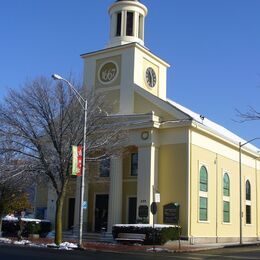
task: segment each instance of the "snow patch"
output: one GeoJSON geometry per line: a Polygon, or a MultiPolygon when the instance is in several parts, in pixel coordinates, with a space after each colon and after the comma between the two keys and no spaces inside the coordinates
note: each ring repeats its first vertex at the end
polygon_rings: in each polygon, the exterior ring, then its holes
{"type": "Polygon", "coordinates": [[[8,244],[12,243],[12,240],[5,238],[0,238],[0,242],[4,243],[8,243],[8,244]]]}
{"type": "Polygon", "coordinates": [[[20,241],[14,241],[14,243],[12,244],[19,245],[26,245],[31,244],[31,241],[27,240],[22,240],[20,241]]]}

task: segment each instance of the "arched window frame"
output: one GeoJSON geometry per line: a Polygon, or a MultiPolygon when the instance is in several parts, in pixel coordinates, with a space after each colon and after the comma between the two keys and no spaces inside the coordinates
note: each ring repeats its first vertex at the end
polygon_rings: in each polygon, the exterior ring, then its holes
{"type": "Polygon", "coordinates": [[[198,206],[199,204],[198,211],[198,218],[199,222],[208,222],[209,218],[208,213],[208,203],[209,179],[209,172],[208,167],[204,164],[200,164],[199,168],[199,172],[198,177],[199,175],[199,183],[198,181],[199,188],[198,186],[199,192],[199,196],[198,206]],[[205,170],[206,176],[202,176],[202,170],[205,170]],[[201,178],[204,177],[206,178],[201,178]]]}
{"type": "Polygon", "coordinates": [[[223,185],[223,223],[230,223],[230,185],[230,174],[226,171],[223,172],[223,177],[222,181],[223,185]]]}
{"type": "Polygon", "coordinates": [[[251,190],[251,184],[250,179],[247,178],[245,182],[245,191],[246,207],[246,224],[251,224],[251,201],[252,197],[251,190]]]}

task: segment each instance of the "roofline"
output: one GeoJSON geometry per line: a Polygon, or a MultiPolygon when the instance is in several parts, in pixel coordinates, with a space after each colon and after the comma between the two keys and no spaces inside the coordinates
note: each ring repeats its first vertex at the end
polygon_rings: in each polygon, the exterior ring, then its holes
{"type": "Polygon", "coordinates": [[[116,50],[124,49],[132,47],[136,47],[141,50],[145,52],[146,54],[150,55],[160,63],[167,67],[170,67],[170,64],[160,58],[155,54],[153,53],[147,48],[136,42],[132,42],[134,43],[130,43],[116,46],[112,47],[106,48],[99,50],[87,53],[84,53],[79,56],[84,59],[88,57],[95,56],[93,55],[101,54],[113,51],[118,51],[116,50]]]}

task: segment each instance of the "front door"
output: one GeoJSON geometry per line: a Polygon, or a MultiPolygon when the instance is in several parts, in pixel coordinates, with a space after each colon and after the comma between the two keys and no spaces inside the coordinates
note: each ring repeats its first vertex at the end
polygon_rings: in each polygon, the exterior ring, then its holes
{"type": "Polygon", "coordinates": [[[95,210],[95,232],[99,232],[102,230],[106,231],[107,230],[108,212],[108,201],[109,197],[108,194],[98,194],[96,195],[95,210]]]}
{"type": "Polygon", "coordinates": [[[129,208],[128,213],[128,223],[131,224],[136,224],[136,216],[137,202],[137,198],[135,197],[130,197],[128,201],[129,208]]]}

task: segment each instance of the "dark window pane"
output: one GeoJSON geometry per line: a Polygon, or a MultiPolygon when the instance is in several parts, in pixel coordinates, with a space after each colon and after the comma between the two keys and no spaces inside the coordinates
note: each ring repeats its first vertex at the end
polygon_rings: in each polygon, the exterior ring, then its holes
{"type": "Polygon", "coordinates": [[[207,221],[207,198],[201,197],[200,197],[200,205],[199,216],[199,220],[202,221],[207,221]]]}
{"type": "Polygon", "coordinates": [[[133,14],[134,16],[133,12],[127,12],[127,20],[126,35],[129,36],[133,36],[133,16],[134,18],[133,14]]]}
{"type": "Polygon", "coordinates": [[[246,205],[246,224],[251,224],[251,206],[250,205],[246,205]]]}
{"type": "Polygon", "coordinates": [[[138,174],[138,153],[132,153],[131,156],[131,176],[137,176],[138,174]]]}
{"type": "Polygon", "coordinates": [[[249,181],[247,179],[246,184],[246,200],[251,200],[251,186],[249,181]]]}
{"type": "Polygon", "coordinates": [[[105,159],[100,162],[100,177],[109,177],[110,169],[110,159],[108,158],[109,159],[105,159]]]}
{"type": "Polygon", "coordinates": [[[117,23],[116,32],[116,36],[120,36],[121,34],[121,27],[122,19],[122,15],[123,14],[119,13],[117,15],[117,23]]]}
{"type": "Polygon", "coordinates": [[[224,174],[223,183],[223,195],[226,196],[230,196],[230,182],[229,177],[227,173],[224,174]]]}
{"type": "Polygon", "coordinates": [[[203,165],[200,170],[200,191],[202,191],[207,192],[208,190],[208,176],[206,168],[203,165]]]}
{"type": "Polygon", "coordinates": [[[230,203],[226,201],[224,201],[223,208],[223,221],[229,223],[230,221],[230,203]]]}

